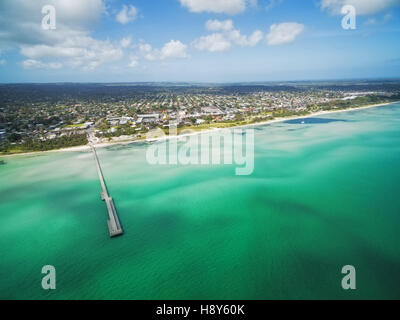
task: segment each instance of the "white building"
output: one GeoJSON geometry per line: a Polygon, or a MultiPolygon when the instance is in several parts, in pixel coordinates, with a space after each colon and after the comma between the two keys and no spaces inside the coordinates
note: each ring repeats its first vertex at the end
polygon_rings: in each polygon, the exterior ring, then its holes
{"type": "Polygon", "coordinates": [[[143,115],[138,115],[138,123],[153,123],[159,121],[159,114],[141,114],[143,115]]]}

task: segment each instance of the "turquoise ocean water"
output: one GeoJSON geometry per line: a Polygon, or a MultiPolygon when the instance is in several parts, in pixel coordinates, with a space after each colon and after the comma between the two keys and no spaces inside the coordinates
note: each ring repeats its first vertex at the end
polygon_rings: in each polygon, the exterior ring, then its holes
{"type": "Polygon", "coordinates": [[[234,166],[152,166],[147,163],[145,156],[148,145],[143,143],[101,148],[98,152],[109,191],[114,199],[125,233],[122,237],[109,239],[106,222],[107,210],[100,198],[100,187],[92,154],[87,152],[65,152],[27,156],[3,157],[5,163],[0,165],[0,299],[311,299],[400,298],[400,103],[389,106],[330,114],[301,121],[290,121],[255,127],[255,170],[251,176],[235,176],[234,166]],[[357,291],[344,291],[341,287],[341,267],[349,264],[355,266],[357,273],[357,291]],[[55,265],[57,272],[57,290],[48,292],[41,288],[41,268],[45,265],[55,265]]]}

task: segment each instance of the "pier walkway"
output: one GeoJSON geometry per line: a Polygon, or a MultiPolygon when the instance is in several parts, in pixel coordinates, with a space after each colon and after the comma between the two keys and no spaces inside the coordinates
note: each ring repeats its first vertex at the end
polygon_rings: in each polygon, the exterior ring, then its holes
{"type": "Polygon", "coordinates": [[[124,234],[114,205],[113,200],[109,195],[106,186],[101,169],[96,150],[94,146],[91,146],[94,156],[96,163],[97,170],[102,189],[101,195],[101,199],[105,202],[107,207],[109,218],[107,222],[109,231],[110,237],[118,236],[124,234]]]}

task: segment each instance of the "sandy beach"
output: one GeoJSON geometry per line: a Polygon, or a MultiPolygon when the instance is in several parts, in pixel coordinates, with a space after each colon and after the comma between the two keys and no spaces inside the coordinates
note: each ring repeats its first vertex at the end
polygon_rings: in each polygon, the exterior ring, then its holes
{"type": "MultiPolygon", "coordinates": [[[[269,124],[277,123],[290,120],[314,117],[329,114],[335,113],[352,111],[371,108],[379,107],[388,105],[396,103],[400,101],[393,101],[395,102],[384,103],[352,108],[346,109],[333,110],[325,111],[321,111],[302,116],[294,116],[278,118],[271,120],[253,123],[244,125],[234,126],[227,128],[217,128],[209,129],[198,131],[194,131],[190,133],[175,135],[170,136],[168,135],[158,138],[147,139],[137,140],[126,140],[105,142],[93,145],[97,148],[101,148],[110,146],[115,145],[120,145],[144,142],[153,142],[177,138],[181,138],[193,135],[209,133],[227,129],[238,128],[242,128],[258,126],[269,124]]],[[[22,156],[43,154],[47,153],[62,152],[87,152],[91,151],[90,145],[85,145],[83,146],[79,146],[67,148],[44,151],[31,152],[14,154],[4,155],[0,155],[0,157],[9,157],[22,156]]]]}

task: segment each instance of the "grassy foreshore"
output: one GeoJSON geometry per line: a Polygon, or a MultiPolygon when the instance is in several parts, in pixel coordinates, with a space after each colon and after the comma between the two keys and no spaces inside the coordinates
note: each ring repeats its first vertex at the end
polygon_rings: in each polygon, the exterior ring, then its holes
{"type": "MultiPolygon", "coordinates": [[[[396,103],[400,101],[389,102],[360,106],[329,110],[314,112],[310,112],[300,115],[292,115],[266,120],[257,121],[256,119],[247,119],[242,121],[222,122],[218,122],[196,126],[191,126],[183,127],[178,129],[178,135],[168,135],[149,139],[143,138],[135,138],[123,140],[103,142],[95,145],[96,148],[106,147],[112,145],[118,145],[135,143],[140,142],[152,142],[165,139],[178,138],[198,134],[202,134],[228,128],[242,128],[263,125],[297,119],[306,118],[328,114],[342,112],[379,107],[396,103]]],[[[57,149],[44,151],[18,152],[0,153],[0,157],[11,157],[21,155],[31,155],[58,152],[67,152],[90,151],[90,145],[84,145],[57,149]]]]}

